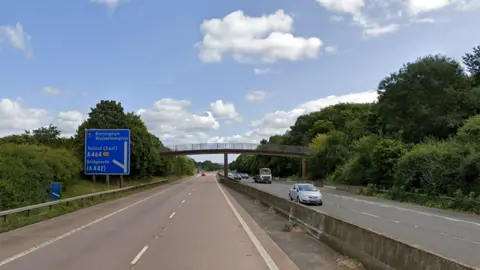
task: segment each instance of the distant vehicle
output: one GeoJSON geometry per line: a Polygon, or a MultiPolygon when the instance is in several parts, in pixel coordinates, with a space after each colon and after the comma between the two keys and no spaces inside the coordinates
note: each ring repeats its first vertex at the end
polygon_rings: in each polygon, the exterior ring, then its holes
{"type": "Polygon", "coordinates": [[[290,190],[289,191],[289,197],[291,201],[295,201],[301,203],[309,203],[319,205],[323,205],[323,197],[319,190],[314,185],[306,183],[301,183],[299,184],[294,184],[290,190]]]}
{"type": "Polygon", "coordinates": [[[259,171],[259,175],[254,177],[254,182],[259,183],[266,183],[271,184],[272,180],[272,174],[270,169],[268,168],[261,168],[259,171]]]}
{"type": "Polygon", "coordinates": [[[228,174],[228,178],[233,178],[233,175],[230,171],[228,174]]]}
{"type": "Polygon", "coordinates": [[[242,176],[239,174],[234,174],[233,177],[234,180],[240,180],[238,181],[242,180],[242,176]]]}
{"type": "Polygon", "coordinates": [[[206,176],[206,173],[204,172],[202,172],[201,176],[206,176]]]}
{"type": "Polygon", "coordinates": [[[242,173],[241,176],[243,179],[248,179],[249,177],[250,176],[246,173],[242,173]]]}

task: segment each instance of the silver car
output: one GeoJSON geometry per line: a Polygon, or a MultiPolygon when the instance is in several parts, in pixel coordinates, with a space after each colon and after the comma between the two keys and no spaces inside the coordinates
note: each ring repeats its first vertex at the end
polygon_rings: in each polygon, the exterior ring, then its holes
{"type": "Polygon", "coordinates": [[[308,203],[312,204],[321,205],[323,204],[323,197],[319,190],[314,185],[305,183],[301,183],[303,184],[294,184],[290,190],[289,191],[289,197],[291,201],[294,201],[302,203],[308,203]]]}

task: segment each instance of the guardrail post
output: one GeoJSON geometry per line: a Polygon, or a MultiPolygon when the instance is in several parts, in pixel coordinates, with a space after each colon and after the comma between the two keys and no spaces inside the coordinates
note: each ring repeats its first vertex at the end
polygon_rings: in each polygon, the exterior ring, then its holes
{"type": "Polygon", "coordinates": [[[3,219],[5,223],[6,221],[7,223],[7,215],[4,215],[3,219]]]}

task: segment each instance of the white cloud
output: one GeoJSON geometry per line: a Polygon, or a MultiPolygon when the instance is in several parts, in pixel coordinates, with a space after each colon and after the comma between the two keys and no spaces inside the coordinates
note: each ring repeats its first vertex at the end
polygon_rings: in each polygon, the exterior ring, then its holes
{"type": "Polygon", "coordinates": [[[319,4],[323,6],[328,10],[336,12],[347,13],[356,14],[360,13],[365,4],[363,0],[316,0],[319,4]]]}
{"type": "Polygon", "coordinates": [[[335,22],[340,22],[344,21],[344,17],[336,15],[332,15],[330,18],[330,21],[335,22]]]}
{"type": "Polygon", "coordinates": [[[4,40],[14,48],[22,51],[29,57],[33,55],[33,48],[31,42],[31,38],[24,30],[22,25],[18,21],[14,26],[10,25],[4,26],[0,26],[0,41],[4,40]]]}
{"type": "Polygon", "coordinates": [[[237,112],[235,107],[233,103],[225,102],[222,101],[222,100],[218,100],[210,104],[211,111],[214,117],[223,120],[229,120],[233,121],[238,122],[242,121],[242,118],[238,112],[237,112]]]}
{"type": "Polygon", "coordinates": [[[90,0],[90,2],[97,4],[105,5],[109,8],[111,9],[115,9],[116,7],[122,3],[129,1],[130,0],[90,0]]]}
{"type": "Polygon", "coordinates": [[[271,73],[277,73],[279,72],[270,68],[261,69],[259,68],[255,68],[253,69],[255,74],[258,75],[263,75],[271,73]]]}
{"type": "Polygon", "coordinates": [[[266,95],[267,95],[265,91],[250,91],[250,92],[246,94],[245,99],[248,101],[252,102],[257,101],[261,101],[265,99],[266,95]]]}
{"type": "Polygon", "coordinates": [[[42,92],[46,94],[55,95],[59,95],[61,91],[60,90],[60,89],[53,87],[47,87],[49,86],[42,88],[42,92]]]}
{"type": "Polygon", "coordinates": [[[448,8],[452,10],[463,11],[470,11],[480,9],[480,0],[316,0],[317,3],[333,14],[330,18],[333,21],[341,21],[344,16],[349,16],[354,23],[362,29],[362,33],[364,37],[374,37],[391,33],[399,30],[401,26],[413,23],[431,23],[435,20],[431,18],[419,18],[418,16],[428,13],[428,14],[448,8]]]}
{"type": "Polygon", "coordinates": [[[7,98],[2,98],[4,99],[0,99],[0,136],[13,134],[19,132],[23,132],[24,130],[28,130],[35,129],[46,124],[49,120],[47,111],[43,109],[27,108],[22,105],[20,100],[15,101],[7,98]]]}
{"type": "MultiPolygon", "coordinates": [[[[367,103],[377,101],[377,91],[367,91],[363,92],[355,93],[339,96],[332,95],[327,97],[309,101],[299,105],[299,106],[289,111],[277,111],[266,114],[263,118],[251,122],[252,129],[243,135],[236,135],[222,139],[226,142],[232,142],[232,140],[250,142],[258,142],[262,139],[267,139],[271,136],[276,134],[281,135],[285,133],[295,122],[298,117],[302,115],[317,111],[329,106],[341,103],[367,103]]],[[[217,140],[222,140],[217,138],[217,140]]]]}
{"type": "Polygon", "coordinates": [[[415,23],[434,23],[436,20],[432,18],[412,18],[411,20],[410,18],[410,22],[415,23]]]}
{"type": "Polygon", "coordinates": [[[67,111],[65,112],[59,112],[57,116],[57,126],[62,133],[63,136],[68,137],[74,135],[78,127],[81,123],[87,119],[87,116],[77,111],[67,111]]]}
{"type": "Polygon", "coordinates": [[[408,0],[407,5],[409,10],[412,14],[416,14],[429,12],[437,10],[444,8],[449,5],[454,1],[450,0],[437,0],[433,1],[425,0],[408,0]]]}
{"type": "MultiPolygon", "coordinates": [[[[159,137],[166,145],[179,144],[208,143],[257,143],[261,140],[276,134],[284,134],[300,115],[320,110],[328,106],[340,103],[362,103],[373,102],[378,98],[375,90],[338,96],[330,96],[306,102],[288,111],[277,111],[269,113],[257,120],[251,122],[251,130],[243,134],[228,136],[209,136],[209,132],[217,130],[220,126],[214,115],[222,119],[236,119],[239,115],[232,104],[220,100],[211,104],[211,111],[199,115],[188,110],[190,102],[186,100],[179,100],[168,98],[161,99],[154,103],[150,109],[139,109],[137,114],[141,116],[150,131],[159,137]]],[[[80,125],[88,116],[78,111],[69,111],[59,112],[54,119],[45,109],[28,108],[22,105],[20,100],[0,99],[0,136],[31,130],[52,123],[57,126],[64,136],[72,136],[80,125]]]]}
{"type": "Polygon", "coordinates": [[[364,36],[369,37],[374,37],[385,34],[394,32],[398,30],[399,30],[400,26],[397,24],[388,24],[390,25],[378,26],[377,26],[365,29],[364,32],[364,36]]]}
{"type": "Polygon", "coordinates": [[[218,129],[220,125],[218,121],[213,116],[211,112],[205,112],[201,114],[197,114],[187,111],[189,104],[190,106],[190,101],[184,100],[177,100],[169,98],[166,98],[156,101],[150,109],[139,109],[136,113],[142,117],[151,132],[158,136],[161,140],[172,141],[180,141],[196,137],[200,139],[202,133],[218,129]]]}
{"type": "Polygon", "coordinates": [[[326,46],[325,49],[326,52],[329,53],[335,53],[337,51],[337,47],[333,46],[326,46]]]}
{"type": "Polygon", "coordinates": [[[258,58],[263,62],[275,62],[279,60],[287,60],[294,61],[317,58],[319,50],[323,43],[319,38],[314,37],[310,38],[299,37],[293,36],[293,18],[282,10],[277,10],[275,13],[258,17],[250,17],[245,15],[243,11],[239,10],[231,13],[220,19],[213,19],[205,20],[201,26],[201,32],[203,36],[203,40],[195,45],[200,49],[199,56],[203,62],[220,62],[225,54],[231,54],[236,61],[241,62],[252,62],[258,58]]]}

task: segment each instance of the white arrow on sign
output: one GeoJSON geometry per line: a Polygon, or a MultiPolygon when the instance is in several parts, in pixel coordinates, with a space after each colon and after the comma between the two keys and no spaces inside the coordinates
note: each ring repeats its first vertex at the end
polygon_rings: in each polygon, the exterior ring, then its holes
{"type": "Polygon", "coordinates": [[[128,144],[126,140],[124,143],[124,162],[123,164],[116,160],[112,160],[113,163],[120,167],[124,170],[124,173],[127,173],[127,156],[128,154],[127,149],[128,151],[127,146],[128,144]]]}

